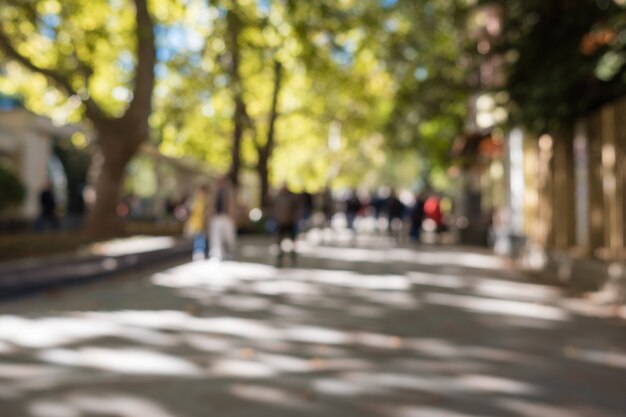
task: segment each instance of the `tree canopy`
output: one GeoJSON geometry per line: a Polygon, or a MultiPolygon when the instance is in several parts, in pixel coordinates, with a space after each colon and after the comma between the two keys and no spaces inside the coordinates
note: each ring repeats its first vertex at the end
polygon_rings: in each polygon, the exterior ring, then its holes
{"type": "MultiPolygon", "coordinates": [[[[212,2],[204,20],[198,22],[199,11],[187,9],[184,19],[187,38],[199,39],[197,47],[173,54],[166,64],[165,75],[157,89],[157,111],[153,118],[161,127],[160,148],[172,155],[194,154],[225,171],[231,162],[231,134],[236,124],[233,114],[238,106],[232,92],[240,89],[247,119],[241,147],[242,165],[250,168],[259,162],[259,154],[254,151],[267,142],[275,76],[272,69],[277,61],[281,66],[281,85],[275,128],[275,150],[271,157],[271,179],[274,184],[287,180],[296,188],[320,189],[330,178],[340,185],[354,186],[368,174],[379,173],[382,182],[385,169],[392,169],[395,149],[414,153],[414,160],[429,159],[435,165],[444,163],[451,141],[461,132],[467,99],[463,71],[456,63],[463,50],[462,25],[456,24],[463,18],[463,9],[452,0],[422,2],[402,1],[326,1],[313,3],[288,1],[240,2],[212,2]],[[237,15],[239,35],[236,47],[240,56],[239,81],[235,81],[230,70],[234,44],[228,37],[228,13],[237,15]],[[337,150],[329,146],[330,125],[341,126],[337,150]]],[[[414,173],[408,171],[404,183],[413,182],[414,173]]]]}
{"type": "Polygon", "coordinates": [[[503,18],[503,34],[493,52],[506,57],[507,82],[506,89],[514,103],[513,123],[521,123],[533,131],[540,132],[556,130],[569,125],[576,118],[609,101],[626,94],[626,5],[623,1],[605,0],[506,0],[488,0],[481,3],[500,5],[503,18]]]}
{"type": "MultiPolygon", "coordinates": [[[[218,173],[232,169],[236,157],[244,169],[259,167],[264,157],[270,162],[266,174],[274,185],[288,180],[295,189],[318,190],[330,182],[339,186],[374,185],[391,179],[409,186],[428,174],[431,168],[445,165],[451,141],[462,132],[468,96],[463,65],[459,65],[467,42],[463,20],[468,9],[464,0],[322,0],[314,2],[287,0],[96,0],[7,0],[1,11],[0,39],[4,71],[0,78],[0,91],[23,96],[29,109],[52,117],[58,124],[88,120],[98,131],[99,144],[128,150],[131,157],[138,141],[105,139],[129,130],[118,124],[139,111],[150,129],[146,136],[168,156],[192,156],[210,164],[218,173]],[[154,48],[153,65],[141,65],[150,55],[140,51],[154,48]]],[[[126,166],[124,157],[117,166],[126,166]]]]}

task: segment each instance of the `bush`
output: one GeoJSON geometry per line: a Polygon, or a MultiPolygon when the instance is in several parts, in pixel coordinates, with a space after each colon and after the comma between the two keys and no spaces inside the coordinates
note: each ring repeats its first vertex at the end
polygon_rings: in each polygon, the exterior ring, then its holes
{"type": "Polygon", "coordinates": [[[24,186],[10,163],[4,159],[0,159],[0,212],[9,207],[18,204],[23,201],[26,191],[24,186]]]}

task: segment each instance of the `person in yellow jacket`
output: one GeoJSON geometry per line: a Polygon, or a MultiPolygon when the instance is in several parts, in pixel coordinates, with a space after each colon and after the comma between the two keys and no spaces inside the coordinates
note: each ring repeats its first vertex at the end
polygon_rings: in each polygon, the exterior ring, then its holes
{"type": "Polygon", "coordinates": [[[193,237],[193,244],[192,259],[197,260],[204,259],[207,255],[207,237],[209,216],[208,203],[208,186],[202,185],[196,191],[191,202],[190,214],[185,225],[185,235],[193,237]]]}

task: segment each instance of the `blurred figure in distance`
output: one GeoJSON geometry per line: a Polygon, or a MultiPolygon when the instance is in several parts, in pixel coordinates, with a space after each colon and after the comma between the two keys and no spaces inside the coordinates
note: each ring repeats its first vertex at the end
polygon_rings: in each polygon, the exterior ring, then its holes
{"type": "Polygon", "coordinates": [[[301,206],[301,217],[299,220],[299,228],[302,232],[308,230],[311,225],[311,223],[314,207],[314,200],[312,194],[305,190],[304,192],[300,194],[301,206]]]}
{"type": "Polygon", "coordinates": [[[236,227],[235,223],[236,213],[236,201],[234,188],[227,176],[222,176],[217,181],[216,187],[209,200],[210,224],[210,257],[213,259],[222,260],[225,256],[234,257],[236,249],[236,227]]]}
{"type": "Polygon", "coordinates": [[[292,193],[288,188],[286,184],[283,185],[274,199],[273,204],[273,216],[277,224],[276,232],[277,236],[278,251],[277,266],[282,267],[285,250],[285,246],[290,246],[290,251],[292,263],[295,264],[296,258],[296,250],[295,246],[297,235],[297,228],[300,217],[300,204],[298,196],[292,193]],[[285,244],[284,239],[290,239],[285,244]]]}
{"type": "Polygon", "coordinates": [[[332,227],[332,219],[334,215],[335,211],[335,202],[330,187],[326,186],[322,194],[322,210],[325,219],[324,222],[325,227],[332,227]]]}
{"type": "Polygon", "coordinates": [[[441,233],[445,231],[444,229],[443,216],[441,209],[441,199],[439,195],[433,194],[427,198],[424,204],[424,211],[426,219],[430,219],[433,224],[436,238],[436,243],[440,243],[441,233]]]}
{"type": "Polygon", "coordinates": [[[209,214],[208,209],[208,185],[201,185],[196,191],[190,204],[189,216],[185,225],[185,234],[193,238],[192,260],[198,260],[205,259],[207,255],[208,243],[207,239],[209,214]]]}
{"type": "Polygon", "coordinates": [[[415,197],[415,202],[411,210],[411,214],[410,218],[411,222],[411,226],[409,235],[412,240],[418,243],[420,242],[421,238],[422,225],[425,217],[425,212],[424,208],[426,199],[422,193],[418,193],[415,197]]]}
{"type": "Polygon", "coordinates": [[[403,227],[403,219],[405,208],[404,204],[399,199],[395,189],[391,189],[391,191],[386,203],[386,208],[388,219],[388,232],[389,236],[399,240],[403,227]]]}
{"type": "Polygon", "coordinates": [[[356,230],[354,224],[357,217],[362,206],[358,196],[356,190],[352,190],[350,194],[345,203],[345,214],[348,228],[353,232],[356,230]]]}
{"type": "Polygon", "coordinates": [[[43,232],[47,230],[55,231],[59,229],[59,220],[56,213],[57,205],[52,182],[48,181],[44,186],[39,196],[40,212],[36,224],[36,231],[43,232]]]}

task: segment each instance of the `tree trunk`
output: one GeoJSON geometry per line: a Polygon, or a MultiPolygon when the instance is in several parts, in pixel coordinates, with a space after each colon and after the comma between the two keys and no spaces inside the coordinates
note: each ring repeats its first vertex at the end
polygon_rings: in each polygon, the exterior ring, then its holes
{"type": "Polygon", "coordinates": [[[86,225],[86,232],[92,235],[103,236],[111,235],[112,236],[123,233],[124,227],[124,223],[117,215],[117,206],[123,179],[125,166],[120,166],[105,162],[102,166],[95,185],[95,200],[88,213],[86,225]]]}
{"type": "Polygon", "coordinates": [[[137,130],[133,128],[129,119],[125,124],[120,123],[114,131],[118,133],[108,132],[100,133],[100,149],[101,165],[96,167],[94,188],[95,194],[95,199],[88,212],[86,224],[86,232],[91,235],[102,236],[110,236],[122,234],[124,230],[124,222],[117,216],[117,207],[124,178],[126,166],[136,152],[139,145],[143,140],[138,139],[137,130]],[[121,134],[118,132],[126,132],[121,134]]]}
{"type": "Polygon", "coordinates": [[[245,106],[241,97],[240,98],[240,93],[237,93],[236,102],[236,106],[234,114],[234,126],[231,155],[231,165],[229,175],[231,182],[236,189],[239,184],[239,175],[241,163],[241,144],[244,132],[245,114],[245,106]]]}
{"type": "Polygon", "coordinates": [[[100,111],[90,117],[98,134],[98,141],[103,158],[101,169],[95,183],[95,201],[89,211],[86,224],[86,232],[98,236],[117,235],[123,233],[125,225],[117,215],[117,207],[126,167],[131,158],[135,155],[140,145],[149,138],[149,117],[152,111],[152,95],[154,84],[154,67],[156,60],[156,53],[153,22],[149,12],[146,0],[134,0],[136,8],[136,19],[137,61],[134,79],[133,98],[123,116],[114,119],[102,116],[100,111]]]}
{"type": "Polygon", "coordinates": [[[269,174],[268,159],[267,157],[263,158],[261,157],[261,153],[259,153],[259,160],[256,167],[260,182],[260,204],[262,208],[269,207],[270,203],[269,198],[269,174]]]}
{"type": "Polygon", "coordinates": [[[260,202],[262,207],[268,207],[270,203],[269,200],[269,159],[272,153],[274,147],[276,118],[278,118],[278,99],[281,86],[282,66],[280,62],[276,60],[274,62],[274,82],[271,108],[268,123],[268,128],[267,139],[264,145],[257,147],[258,155],[257,172],[259,176],[261,189],[260,202]]]}
{"type": "Polygon", "coordinates": [[[245,128],[251,124],[247,111],[243,95],[243,83],[240,72],[240,62],[239,35],[241,28],[241,21],[239,17],[233,10],[228,12],[227,18],[228,32],[227,43],[231,57],[229,69],[231,78],[231,87],[235,104],[235,108],[233,116],[234,127],[231,154],[231,166],[229,171],[229,175],[231,182],[236,189],[239,184],[239,174],[241,167],[241,145],[245,128]]]}

